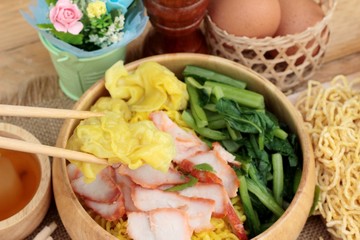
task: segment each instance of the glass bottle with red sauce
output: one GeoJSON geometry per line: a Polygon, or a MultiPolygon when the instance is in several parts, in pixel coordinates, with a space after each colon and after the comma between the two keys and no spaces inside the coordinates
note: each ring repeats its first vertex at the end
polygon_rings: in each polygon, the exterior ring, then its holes
{"type": "Polygon", "coordinates": [[[143,0],[151,23],[153,27],[149,32],[145,39],[143,49],[143,55],[146,56],[156,55],[166,53],[186,52],[199,53],[208,53],[208,51],[205,39],[200,29],[200,25],[205,15],[209,0],[143,0]]]}

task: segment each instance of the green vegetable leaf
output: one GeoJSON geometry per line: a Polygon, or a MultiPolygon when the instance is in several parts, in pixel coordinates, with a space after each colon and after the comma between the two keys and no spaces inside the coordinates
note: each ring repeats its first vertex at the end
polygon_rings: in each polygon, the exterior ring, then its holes
{"type": "Polygon", "coordinates": [[[214,172],[214,171],[213,167],[209,164],[205,163],[200,163],[202,164],[198,164],[194,166],[194,168],[201,171],[214,172]]]}
{"type": "Polygon", "coordinates": [[[246,87],[246,83],[242,81],[235,79],[232,78],[226,75],[221,74],[207,69],[195,66],[190,65],[186,66],[182,74],[186,77],[190,76],[206,81],[206,80],[218,82],[228,84],[228,85],[243,89],[246,87]]]}
{"type": "Polygon", "coordinates": [[[298,163],[298,156],[297,156],[295,151],[294,150],[294,145],[290,143],[287,139],[273,138],[269,139],[266,139],[265,144],[266,148],[271,150],[273,152],[279,152],[281,155],[289,157],[288,158],[288,160],[291,167],[296,167],[298,163]]]}
{"type": "Polygon", "coordinates": [[[241,132],[250,133],[261,133],[269,129],[273,129],[275,126],[274,122],[267,116],[265,112],[239,106],[236,102],[228,99],[222,98],[216,103],[216,107],[219,113],[225,116],[224,117],[231,127],[241,132]]]}
{"type": "Polygon", "coordinates": [[[167,191],[174,192],[183,190],[189,187],[191,187],[195,185],[198,181],[199,180],[191,175],[189,175],[189,181],[183,184],[180,184],[169,188],[164,191],[167,191]]]}
{"type": "Polygon", "coordinates": [[[213,140],[222,140],[229,139],[228,135],[227,134],[220,131],[219,131],[204,127],[198,127],[195,122],[194,118],[190,112],[186,110],[187,111],[183,111],[182,116],[181,114],[183,120],[184,120],[189,127],[190,127],[196,132],[203,137],[213,140]]]}
{"type": "Polygon", "coordinates": [[[207,105],[205,104],[209,103],[211,94],[212,93],[212,89],[208,87],[206,87],[202,85],[192,77],[186,77],[185,80],[186,84],[192,86],[195,90],[196,88],[199,99],[199,105],[202,106],[207,105]]]}

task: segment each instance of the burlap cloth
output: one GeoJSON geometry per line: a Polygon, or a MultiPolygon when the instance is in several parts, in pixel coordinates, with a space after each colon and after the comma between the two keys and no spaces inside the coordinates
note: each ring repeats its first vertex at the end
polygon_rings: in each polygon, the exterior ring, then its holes
{"type": "MultiPolygon", "coordinates": [[[[58,133],[64,120],[58,119],[21,118],[15,117],[0,117],[0,121],[14,124],[22,127],[36,136],[43,144],[53,146],[55,145],[58,133]]],[[[75,102],[66,97],[59,88],[56,81],[53,80],[55,76],[50,76],[47,83],[49,92],[38,92],[35,87],[31,87],[28,93],[25,97],[27,101],[21,101],[17,100],[16,102],[24,105],[57,108],[64,108],[71,109],[75,102]]],[[[33,239],[40,230],[54,221],[58,226],[52,235],[53,239],[58,240],[66,240],[70,238],[65,229],[58,214],[54,200],[53,199],[48,212],[44,219],[37,229],[27,239],[33,239]]],[[[320,218],[316,216],[312,216],[308,220],[298,239],[300,240],[325,239],[325,240],[332,238],[327,232],[324,224],[320,218]]],[[[7,103],[2,100],[0,98],[0,103],[7,103]]],[[[278,240],[282,239],[280,235],[278,240]]]]}

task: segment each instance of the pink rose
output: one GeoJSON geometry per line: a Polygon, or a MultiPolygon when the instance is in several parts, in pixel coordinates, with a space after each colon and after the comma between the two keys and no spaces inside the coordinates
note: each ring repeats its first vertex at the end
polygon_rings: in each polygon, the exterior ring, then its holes
{"type": "Polygon", "coordinates": [[[56,4],[50,11],[49,17],[51,22],[52,22],[56,30],[60,32],[68,32],[75,35],[80,33],[79,32],[83,29],[83,24],[79,21],[82,17],[82,13],[76,4],[72,4],[69,0],[59,0],[56,4]]]}

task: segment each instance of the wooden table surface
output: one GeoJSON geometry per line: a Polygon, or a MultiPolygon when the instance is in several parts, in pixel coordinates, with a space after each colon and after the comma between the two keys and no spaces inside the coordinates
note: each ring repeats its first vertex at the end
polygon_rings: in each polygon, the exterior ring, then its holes
{"type": "MultiPolygon", "coordinates": [[[[52,78],[56,80],[57,76],[47,51],[40,42],[37,33],[22,17],[19,10],[26,9],[32,0],[0,0],[0,30],[1,34],[0,41],[0,103],[13,104],[23,104],[30,85],[35,82],[39,83],[37,90],[41,95],[41,83],[52,78]]],[[[329,46],[324,59],[324,64],[312,78],[321,81],[329,81],[336,75],[341,74],[353,77],[360,76],[360,29],[359,25],[360,19],[360,0],[338,0],[337,6],[330,24],[331,34],[329,46]]],[[[141,43],[146,32],[140,38],[131,43],[129,48],[132,52],[131,57],[135,59],[140,56],[141,43]]]]}
{"type": "MultiPolygon", "coordinates": [[[[31,0],[0,0],[0,23],[1,21],[0,30],[1,34],[0,43],[0,103],[20,103],[26,92],[28,85],[35,81],[40,81],[39,79],[57,76],[47,51],[40,42],[37,33],[22,17],[19,10],[26,10],[31,0]]],[[[331,34],[330,43],[324,59],[324,63],[321,68],[312,78],[321,81],[329,81],[334,75],[341,74],[355,76],[360,75],[360,30],[359,26],[360,14],[359,0],[337,0],[337,6],[330,24],[331,34]]],[[[134,41],[129,49],[140,49],[143,36],[134,41]]],[[[133,59],[140,56],[132,54],[133,59]]]]}

